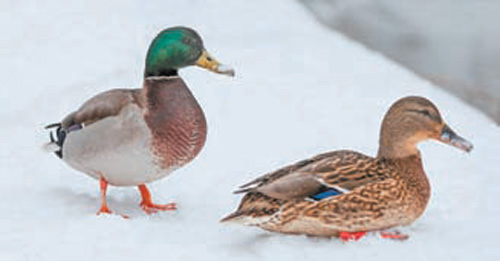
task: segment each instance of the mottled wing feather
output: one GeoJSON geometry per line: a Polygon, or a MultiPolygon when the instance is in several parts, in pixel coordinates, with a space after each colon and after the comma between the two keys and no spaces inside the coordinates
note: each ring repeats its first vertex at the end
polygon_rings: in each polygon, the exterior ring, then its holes
{"type": "Polygon", "coordinates": [[[307,173],[313,173],[315,177],[323,183],[332,186],[336,186],[348,190],[352,190],[360,186],[385,179],[389,176],[386,171],[380,171],[387,166],[381,166],[380,162],[371,157],[367,156],[363,154],[351,151],[339,151],[339,153],[336,157],[322,161],[310,166],[310,168],[303,170],[307,173]]]}
{"type": "Polygon", "coordinates": [[[254,189],[256,191],[264,194],[270,197],[279,199],[283,199],[302,198],[309,195],[315,194],[323,186],[312,174],[299,172],[294,172],[267,184],[264,184],[254,189]]]}
{"type": "Polygon", "coordinates": [[[270,216],[279,210],[283,202],[283,201],[278,199],[269,197],[264,194],[257,192],[250,192],[245,195],[242,200],[237,210],[233,213],[227,216],[220,221],[224,222],[241,218],[243,217],[258,218],[270,216]]]}
{"type": "MultiPolygon", "coordinates": [[[[393,207],[388,204],[397,204],[398,193],[400,185],[396,179],[388,178],[382,181],[361,186],[355,189],[350,193],[345,194],[334,197],[308,205],[303,212],[304,217],[317,218],[326,224],[340,227],[349,228],[355,231],[361,230],[367,226],[383,226],[384,220],[381,220],[388,207],[393,207]]],[[[286,208],[282,210],[283,220],[291,218],[293,219],[294,213],[289,211],[286,208]]]]}
{"type": "Polygon", "coordinates": [[[241,190],[235,191],[235,193],[242,193],[247,192],[252,189],[269,183],[282,177],[295,172],[300,169],[313,163],[322,160],[322,159],[330,157],[337,152],[327,152],[329,153],[324,153],[308,159],[302,160],[293,164],[280,169],[270,173],[264,175],[252,181],[240,186],[241,190]]]}
{"type": "Polygon", "coordinates": [[[61,123],[63,129],[67,129],[74,125],[88,125],[107,117],[116,115],[120,112],[122,108],[131,103],[135,103],[141,106],[142,102],[140,93],[142,89],[114,89],[112,90],[106,91],[95,96],[86,101],[79,109],[66,116],[61,123]]]}
{"type": "Polygon", "coordinates": [[[265,175],[243,186],[247,188],[236,192],[247,192],[254,191],[262,193],[273,198],[282,199],[288,199],[308,197],[318,192],[322,186],[328,186],[343,190],[351,190],[357,187],[386,178],[383,172],[378,171],[379,167],[375,160],[368,156],[352,151],[336,151],[319,155],[311,159],[305,160],[266,175],[265,175]],[[248,188],[251,184],[253,186],[248,188]]]}

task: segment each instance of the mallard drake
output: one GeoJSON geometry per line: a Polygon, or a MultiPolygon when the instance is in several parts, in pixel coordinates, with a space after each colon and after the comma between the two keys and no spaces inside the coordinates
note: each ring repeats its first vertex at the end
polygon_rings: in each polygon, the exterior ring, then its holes
{"type": "Polygon", "coordinates": [[[161,31],[152,42],[147,53],[143,85],[141,89],[113,89],[99,94],[86,101],[80,108],[66,116],[61,122],[48,125],[46,128],[56,128],[55,136],[50,132],[51,141],[45,146],[70,166],[100,181],[102,203],[98,214],[111,213],[106,202],[106,190],[108,184],[116,186],[138,186],[142,199],[140,205],[146,213],[176,209],[175,203],[160,205],[152,202],[150,193],[145,184],[163,178],[192,160],[196,157],[204,145],[206,137],[206,119],[199,104],[183,80],[178,74],[178,70],[188,66],[197,65],[216,73],[234,76],[234,70],[221,64],[208,54],[198,33],[192,29],[184,27],[173,27],[161,31]]]}
{"type": "Polygon", "coordinates": [[[406,97],[395,102],[384,117],[381,128],[378,153],[376,157],[371,157],[355,151],[343,150],[325,153],[296,163],[260,177],[242,186],[234,193],[245,193],[237,210],[220,221],[232,222],[259,227],[271,231],[292,234],[304,234],[312,236],[339,237],[344,240],[359,239],[368,231],[380,231],[383,237],[403,239],[408,237],[391,228],[410,224],[421,216],[426,208],[430,195],[430,185],[423,168],[420,153],[416,146],[419,142],[430,139],[434,139],[468,152],[473,148],[472,144],[456,134],[443,120],[436,106],[424,97],[406,97]]]}

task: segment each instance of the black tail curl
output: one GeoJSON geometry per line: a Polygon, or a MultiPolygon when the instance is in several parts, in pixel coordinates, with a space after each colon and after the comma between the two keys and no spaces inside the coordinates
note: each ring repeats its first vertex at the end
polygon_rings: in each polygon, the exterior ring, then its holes
{"type": "Polygon", "coordinates": [[[56,138],[54,138],[53,131],[50,131],[50,142],[57,145],[60,149],[53,152],[60,158],[62,158],[62,148],[64,141],[66,137],[66,132],[62,127],[61,123],[54,123],[46,126],[45,125],[45,129],[49,129],[56,128],[55,133],[56,138]]]}

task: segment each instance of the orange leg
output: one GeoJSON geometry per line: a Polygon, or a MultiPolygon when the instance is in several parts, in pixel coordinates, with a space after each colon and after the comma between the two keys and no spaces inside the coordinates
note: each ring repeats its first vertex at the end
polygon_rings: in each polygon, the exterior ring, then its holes
{"type": "Polygon", "coordinates": [[[352,240],[358,241],[359,240],[364,236],[366,235],[366,232],[362,231],[358,232],[345,232],[345,231],[339,233],[339,237],[342,241],[346,242],[352,240]]]}
{"type": "Polygon", "coordinates": [[[154,204],[152,201],[151,195],[147,187],[143,184],[142,184],[138,186],[138,188],[141,194],[142,200],[140,204],[141,208],[148,214],[151,214],[156,213],[159,211],[175,210],[176,208],[176,204],[174,203],[166,204],[162,205],[158,204],[154,204]]]}
{"type": "Polygon", "coordinates": [[[407,235],[403,234],[400,232],[396,230],[394,231],[381,231],[380,234],[382,238],[389,239],[399,240],[403,241],[408,239],[410,237],[407,235]]]}
{"type": "Polygon", "coordinates": [[[98,210],[97,215],[104,214],[112,214],[112,211],[108,208],[106,198],[106,192],[108,183],[107,182],[104,178],[101,177],[100,180],[100,184],[101,202],[101,207],[99,211],[98,210]]]}
{"type": "MultiPolygon", "coordinates": [[[[100,179],[100,183],[101,201],[101,207],[99,211],[98,210],[97,215],[104,214],[112,214],[113,212],[108,208],[106,198],[106,194],[108,183],[105,179],[101,177],[100,179]]],[[[126,215],[120,215],[122,218],[127,219],[130,217],[126,215]]]]}

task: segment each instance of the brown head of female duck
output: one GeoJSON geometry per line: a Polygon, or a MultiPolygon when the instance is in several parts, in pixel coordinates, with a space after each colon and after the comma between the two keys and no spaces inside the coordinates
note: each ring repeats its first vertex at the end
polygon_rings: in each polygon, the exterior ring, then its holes
{"type": "Polygon", "coordinates": [[[417,147],[417,143],[430,139],[434,139],[451,145],[468,152],[473,148],[472,144],[456,134],[443,120],[436,106],[426,98],[413,96],[400,99],[394,103],[386,114],[381,125],[379,150],[377,157],[382,158],[403,158],[419,154],[417,147]]]}
{"type": "Polygon", "coordinates": [[[473,145],[469,142],[455,133],[443,120],[438,109],[432,102],[425,98],[414,96],[409,96],[401,99],[395,102],[389,109],[384,118],[381,127],[379,145],[377,157],[379,164],[392,166],[396,171],[389,172],[394,179],[401,180],[406,189],[399,191],[405,191],[408,197],[405,199],[409,212],[405,213],[407,220],[411,222],[418,218],[424,211],[427,205],[430,195],[430,186],[421,161],[420,153],[417,146],[420,142],[431,139],[440,141],[444,143],[449,144],[467,152],[472,151],[473,145]]]}

